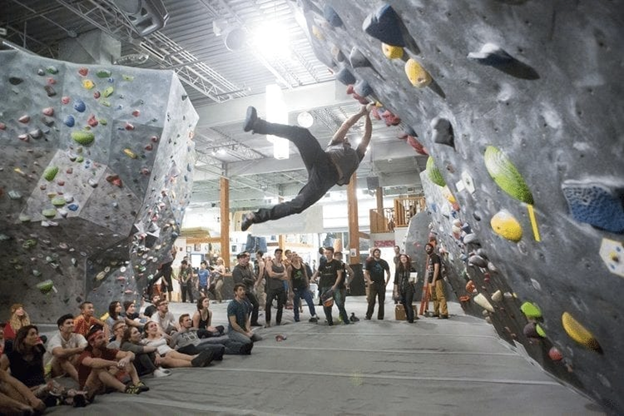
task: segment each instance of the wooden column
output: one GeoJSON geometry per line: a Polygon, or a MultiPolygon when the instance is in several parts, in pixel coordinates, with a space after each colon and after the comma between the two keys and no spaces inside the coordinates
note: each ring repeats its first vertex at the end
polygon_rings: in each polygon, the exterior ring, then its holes
{"type": "Polygon", "coordinates": [[[385,217],[384,209],[383,204],[383,190],[381,187],[377,187],[375,191],[377,207],[377,212],[381,215],[385,217]]]}
{"type": "Polygon", "coordinates": [[[220,179],[220,207],[221,229],[220,243],[221,245],[221,255],[224,260],[224,264],[228,269],[231,268],[230,259],[230,238],[229,231],[230,227],[229,206],[229,179],[222,177],[220,179]]]}
{"type": "Polygon", "coordinates": [[[359,248],[359,225],[358,212],[357,189],[357,180],[355,172],[351,178],[347,190],[348,213],[349,233],[349,240],[350,264],[359,264],[359,259],[360,255],[359,248]],[[355,256],[351,255],[352,250],[355,250],[355,256]]]}

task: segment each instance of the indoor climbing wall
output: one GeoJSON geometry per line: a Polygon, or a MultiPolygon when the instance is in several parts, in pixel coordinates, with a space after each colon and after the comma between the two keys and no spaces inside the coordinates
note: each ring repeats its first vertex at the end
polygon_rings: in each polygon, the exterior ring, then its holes
{"type": "Polygon", "coordinates": [[[194,148],[192,133],[198,118],[180,82],[172,72],[148,70],[116,66],[81,65],[55,61],[16,51],[2,51],[0,55],[1,76],[0,81],[0,140],[3,150],[0,156],[0,305],[0,321],[8,318],[10,303],[23,303],[34,322],[53,322],[64,313],[78,314],[78,305],[86,299],[94,302],[98,316],[106,312],[111,301],[138,300],[147,282],[155,273],[165,252],[173,245],[191,194],[194,148]]]}
{"type": "Polygon", "coordinates": [[[308,0],[301,2],[316,53],[359,102],[375,101],[379,105],[373,115],[384,119],[389,128],[395,128],[414,151],[431,156],[422,177],[430,215],[431,231],[446,250],[445,259],[458,278],[449,279],[466,312],[486,316],[503,339],[523,349],[546,369],[593,397],[610,412],[624,413],[624,387],[623,326],[620,301],[624,288],[624,107],[620,104],[624,85],[621,73],[624,32],[621,1],[545,2],[492,0],[457,3],[450,1],[353,2],[308,0]]]}

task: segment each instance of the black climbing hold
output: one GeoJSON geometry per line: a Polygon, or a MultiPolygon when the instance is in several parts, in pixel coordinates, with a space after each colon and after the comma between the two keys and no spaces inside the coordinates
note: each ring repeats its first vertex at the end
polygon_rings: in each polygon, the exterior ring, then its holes
{"type": "Polygon", "coordinates": [[[367,16],[363,23],[363,29],[366,33],[375,38],[388,45],[404,47],[406,46],[401,30],[401,23],[399,17],[393,8],[388,4],[384,4],[374,13],[367,16]]]}
{"type": "Polygon", "coordinates": [[[367,57],[355,46],[354,46],[351,51],[349,56],[349,60],[353,68],[366,67],[372,66],[367,57]]]}
{"type": "Polygon", "coordinates": [[[362,80],[360,80],[355,84],[354,89],[355,93],[359,95],[360,96],[365,97],[371,95],[373,92],[372,87],[366,81],[362,80]]]}
{"type": "Polygon", "coordinates": [[[323,10],[323,14],[325,18],[330,25],[334,27],[339,27],[343,25],[343,23],[340,17],[336,12],[330,5],[326,4],[323,10]]]}
{"type": "Polygon", "coordinates": [[[342,66],[340,70],[336,73],[336,79],[340,82],[345,85],[353,84],[356,82],[356,78],[353,75],[349,70],[349,69],[344,66],[342,66]]]}
{"type": "Polygon", "coordinates": [[[432,138],[435,143],[442,144],[449,146],[454,148],[454,136],[453,129],[451,124],[448,119],[437,117],[431,121],[432,133],[432,138]]]}

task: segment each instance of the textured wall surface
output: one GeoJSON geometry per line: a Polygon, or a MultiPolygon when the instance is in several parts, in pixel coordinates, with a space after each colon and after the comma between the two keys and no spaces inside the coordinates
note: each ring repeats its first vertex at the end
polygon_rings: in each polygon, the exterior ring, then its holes
{"type": "Polygon", "coordinates": [[[624,285],[624,162],[624,121],[622,61],[624,54],[624,6],[622,1],[582,1],[570,2],[502,1],[396,1],[391,6],[377,1],[344,2],[337,1],[303,1],[303,7],[317,56],[332,69],[344,84],[354,84],[355,93],[379,104],[398,118],[414,150],[432,156],[423,177],[432,228],[448,252],[446,260],[456,275],[450,280],[458,296],[469,296],[464,306],[469,313],[478,314],[483,310],[502,338],[524,349],[546,369],[590,395],[611,412],[624,414],[624,355],[624,324],[620,306],[624,285]]]}
{"type": "Polygon", "coordinates": [[[86,299],[95,303],[97,315],[105,313],[111,300],[137,300],[149,277],[154,274],[164,253],[171,248],[179,230],[185,208],[189,201],[194,161],[192,133],[198,118],[177,77],[171,72],[146,70],[124,67],[68,64],[14,51],[0,52],[0,145],[0,275],[0,320],[7,320],[10,303],[23,303],[34,322],[54,322],[63,313],[78,313],[78,304],[86,299]]]}

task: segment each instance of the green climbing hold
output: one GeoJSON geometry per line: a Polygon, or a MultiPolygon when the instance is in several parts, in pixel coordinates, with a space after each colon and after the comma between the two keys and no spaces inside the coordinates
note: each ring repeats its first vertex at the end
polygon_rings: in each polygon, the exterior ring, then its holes
{"type": "Polygon", "coordinates": [[[542,313],[538,306],[530,302],[524,302],[521,306],[521,310],[527,318],[534,318],[532,319],[540,318],[542,317],[542,313]]]}
{"type": "Polygon", "coordinates": [[[122,75],[123,80],[126,81],[132,81],[134,80],[134,76],[126,75],[122,75]]]}
{"type": "Polygon", "coordinates": [[[431,181],[437,185],[442,187],[446,186],[446,183],[437,167],[435,165],[434,159],[431,157],[429,157],[426,164],[426,170],[428,174],[431,181]]]}
{"type": "Polygon", "coordinates": [[[107,119],[99,119],[99,123],[103,126],[107,125],[107,119]]]}
{"type": "Polygon", "coordinates": [[[56,209],[52,208],[48,209],[46,209],[42,211],[42,215],[47,218],[53,218],[55,217],[57,213],[56,209]]]}
{"type": "Polygon", "coordinates": [[[66,202],[65,198],[61,196],[56,196],[58,197],[54,197],[51,202],[56,207],[61,207],[65,205],[66,203],[66,202]]]}
{"type": "Polygon", "coordinates": [[[84,157],[81,155],[76,158],[76,162],[81,163],[84,161],[84,157]]]}
{"type": "Polygon", "coordinates": [[[59,168],[55,166],[51,167],[49,167],[44,170],[43,174],[44,180],[45,178],[48,182],[53,181],[59,170],[59,168]]]}
{"type": "Polygon", "coordinates": [[[37,245],[37,241],[33,239],[27,239],[22,245],[23,248],[26,249],[30,249],[36,246],[37,245]]]}
{"type": "Polygon", "coordinates": [[[89,131],[75,131],[71,133],[71,135],[72,139],[78,143],[82,145],[87,145],[91,144],[94,140],[94,138],[95,138],[93,133],[89,131]]]}
{"type": "Polygon", "coordinates": [[[21,213],[20,213],[19,217],[19,221],[22,222],[29,222],[31,221],[31,217],[25,214],[21,213]]]}
{"type": "Polygon", "coordinates": [[[545,338],[547,337],[545,332],[543,328],[538,324],[537,323],[535,327],[537,334],[541,337],[545,338]]]}
{"type": "Polygon", "coordinates": [[[33,268],[32,273],[35,277],[38,277],[42,275],[42,274],[43,273],[38,270],[34,269],[33,268]]]}
{"type": "MultiPolygon", "coordinates": [[[[112,86],[108,86],[102,93],[105,98],[111,97],[110,96],[114,93],[114,89],[112,86]]],[[[110,104],[109,105],[110,107],[110,104]]]]}
{"type": "Polygon", "coordinates": [[[102,78],[107,78],[111,76],[112,74],[112,72],[108,70],[104,69],[101,69],[96,72],[97,77],[102,78]]]}
{"type": "Polygon", "coordinates": [[[102,100],[101,99],[100,104],[107,107],[111,107],[111,103],[107,100],[102,100]]]}
{"type": "Polygon", "coordinates": [[[488,172],[498,186],[504,191],[513,197],[532,206],[534,202],[532,194],[522,176],[504,153],[494,146],[487,146],[484,156],[485,165],[488,172]]]}
{"type": "Polygon", "coordinates": [[[54,66],[50,66],[46,68],[46,71],[50,74],[56,74],[60,71],[54,66]]]}
{"type": "Polygon", "coordinates": [[[51,291],[53,290],[54,284],[53,286],[53,281],[50,279],[44,281],[37,284],[36,286],[43,294],[47,294],[51,291]]]}

